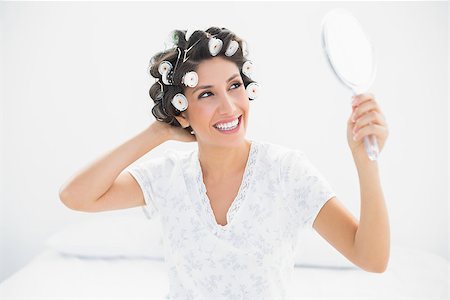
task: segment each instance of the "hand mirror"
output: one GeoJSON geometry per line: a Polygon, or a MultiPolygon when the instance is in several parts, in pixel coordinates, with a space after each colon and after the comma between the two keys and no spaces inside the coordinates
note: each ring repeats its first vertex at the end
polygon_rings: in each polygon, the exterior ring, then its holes
{"type": "MultiPolygon", "coordinates": [[[[322,46],[329,66],[332,71],[340,81],[356,95],[367,92],[373,82],[376,72],[376,64],[374,54],[374,49],[369,39],[363,30],[359,22],[349,11],[339,8],[331,11],[326,14],[322,22],[322,46]]],[[[364,146],[370,160],[378,160],[379,152],[377,141],[374,135],[364,136],[364,146]]]]}

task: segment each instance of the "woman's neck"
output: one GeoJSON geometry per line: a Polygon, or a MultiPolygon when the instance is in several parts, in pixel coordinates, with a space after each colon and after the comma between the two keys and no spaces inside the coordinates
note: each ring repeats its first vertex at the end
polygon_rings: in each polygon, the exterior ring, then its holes
{"type": "Polygon", "coordinates": [[[245,169],[249,155],[251,145],[252,141],[245,140],[239,147],[213,147],[209,145],[198,145],[199,161],[201,166],[204,179],[208,179],[209,181],[216,182],[221,181],[235,175],[243,173],[245,169]]]}

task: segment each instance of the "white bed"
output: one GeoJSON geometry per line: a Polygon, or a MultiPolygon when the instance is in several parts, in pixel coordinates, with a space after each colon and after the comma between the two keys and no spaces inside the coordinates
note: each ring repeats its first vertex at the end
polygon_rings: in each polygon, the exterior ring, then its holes
{"type": "MultiPolygon", "coordinates": [[[[159,233],[159,219],[149,220],[127,217],[115,218],[97,218],[92,221],[72,225],[60,231],[48,240],[45,249],[24,267],[0,283],[0,299],[136,299],[168,299],[168,278],[162,254],[162,244],[159,233]]],[[[392,245],[389,267],[384,273],[370,273],[355,267],[321,238],[318,234],[312,230],[302,232],[300,237],[303,246],[299,248],[291,289],[293,299],[435,299],[449,299],[449,262],[439,256],[419,250],[392,245]]]]}

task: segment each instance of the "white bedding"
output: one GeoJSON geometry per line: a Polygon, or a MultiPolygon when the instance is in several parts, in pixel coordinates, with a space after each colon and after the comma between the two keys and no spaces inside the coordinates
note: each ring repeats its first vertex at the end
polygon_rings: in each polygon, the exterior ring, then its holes
{"type": "MultiPolygon", "coordinates": [[[[0,299],[9,300],[18,299],[167,299],[168,283],[164,261],[146,258],[124,259],[117,258],[105,259],[79,258],[61,255],[53,249],[47,248],[27,265],[0,284],[0,299]]],[[[439,300],[449,299],[449,263],[444,259],[436,255],[418,250],[392,246],[389,268],[383,273],[371,273],[355,268],[339,268],[303,266],[296,265],[293,278],[292,299],[414,299],[439,300]]]]}

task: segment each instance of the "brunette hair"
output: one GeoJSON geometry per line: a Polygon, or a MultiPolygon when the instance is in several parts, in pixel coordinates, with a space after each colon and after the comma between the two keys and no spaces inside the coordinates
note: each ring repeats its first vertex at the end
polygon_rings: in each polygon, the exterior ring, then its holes
{"type": "MultiPolygon", "coordinates": [[[[223,41],[223,46],[221,50],[216,56],[221,56],[236,64],[240,72],[245,88],[254,81],[242,73],[242,66],[248,60],[244,56],[242,44],[246,42],[226,28],[210,27],[206,31],[200,30],[195,30],[186,42],[185,37],[187,30],[176,30],[172,31],[173,38],[175,46],[174,47],[156,54],[151,58],[149,70],[151,76],[159,80],[150,87],[149,94],[154,103],[152,113],[157,120],[177,127],[181,127],[180,123],[176,120],[175,116],[179,116],[182,113],[172,105],[171,100],[177,93],[184,93],[186,86],[181,82],[183,75],[190,71],[196,71],[200,63],[205,60],[213,58],[209,51],[209,34],[223,41]],[[162,76],[158,70],[159,66],[162,61],[169,61],[172,65],[174,69],[180,52],[176,48],[183,50],[181,56],[173,76],[173,85],[167,85],[163,83],[162,76]],[[235,40],[239,45],[238,50],[231,56],[226,56],[225,53],[228,45],[231,40],[235,40]],[[183,63],[184,50],[192,46],[194,43],[198,43],[186,54],[189,58],[183,63]],[[163,95],[161,98],[161,84],[163,87],[163,95]]],[[[191,133],[192,129],[189,125],[186,129],[191,133]]]]}

